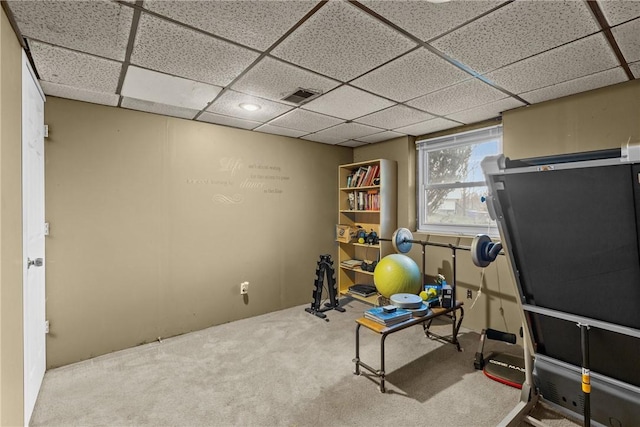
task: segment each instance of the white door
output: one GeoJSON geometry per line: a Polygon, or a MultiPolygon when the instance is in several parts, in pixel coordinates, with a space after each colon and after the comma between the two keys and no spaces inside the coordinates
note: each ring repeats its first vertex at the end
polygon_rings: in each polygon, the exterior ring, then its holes
{"type": "Polygon", "coordinates": [[[44,239],[45,235],[44,202],[44,97],[23,50],[22,83],[22,141],[23,249],[24,260],[23,275],[24,349],[24,418],[25,426],[29,423],[44,375],[46,363],[45,354],[45,248],[44,239]]]}

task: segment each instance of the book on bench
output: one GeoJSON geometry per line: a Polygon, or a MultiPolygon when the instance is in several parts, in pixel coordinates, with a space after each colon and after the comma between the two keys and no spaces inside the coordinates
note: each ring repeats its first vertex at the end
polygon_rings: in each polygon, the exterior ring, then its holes
{"type": "Polygon", "coordinates": [[[386,326],[391,326],[403,322],[412,318],[412,312],[406,309],[398,308],[392,312],[385,312],[384,307],[374,307],[369,309],[364,312],[364,317],[371,320],[386,326]]]}

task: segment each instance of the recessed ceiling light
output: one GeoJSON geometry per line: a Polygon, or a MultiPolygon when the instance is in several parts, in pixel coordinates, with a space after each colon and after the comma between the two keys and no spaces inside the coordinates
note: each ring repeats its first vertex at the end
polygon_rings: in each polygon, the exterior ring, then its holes
{"type": "Polygon", "coordinates": [[[245,110],[250,111],[255,111],[260,109],[261,108],[259,105],[248,103],[242,103],[238,105],[245,110]]]}

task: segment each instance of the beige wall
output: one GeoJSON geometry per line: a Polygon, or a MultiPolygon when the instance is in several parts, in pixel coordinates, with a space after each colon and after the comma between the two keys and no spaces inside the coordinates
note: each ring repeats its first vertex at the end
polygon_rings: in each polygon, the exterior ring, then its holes
{"type": "Polygon", "coordinates": [[[150,341],[310,302],[319,254],[337,254],[333,235],[338,201],[336,196],[338,164],[352,162],[352,149],[173,118],[49,97],[45,107],[45,121],[51,129],[46,144],[46,216],[52,227],[47,242],[47,315],[52,327],[47,341],[48,367],[59,366],[150,341]],[[240,282],[250,281],[248,299],[240,295],[240,282]]]}
{"type": "Polygon", "coordinates": [[[620,147],[628,141],[640,141],[640,79],[616,85],[510,111],[504,113],[504,154],[513,159],[620,147]]]}
{"type": "Polygon", "coordinates": [[[23,321],[22,298],[22,213],[21,186],[21,48],[15,35],[3,10],[0,17],[0,205],[0,426],[17,426],[23,424],[23,346],[22,325],[23,321]]]}

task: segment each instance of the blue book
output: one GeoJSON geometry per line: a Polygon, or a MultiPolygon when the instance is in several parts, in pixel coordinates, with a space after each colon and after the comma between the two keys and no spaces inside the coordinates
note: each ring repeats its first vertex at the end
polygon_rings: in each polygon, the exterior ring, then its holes
{"type": "Polygon", "coordinates": [[[365,317],[375,321],[386,325],[390,325],[398,323],[412,318],[412,312],[406,309],[398,308],[392,312],[386,312],[383,307],[374,307],[363,312],[365,317]]]}

